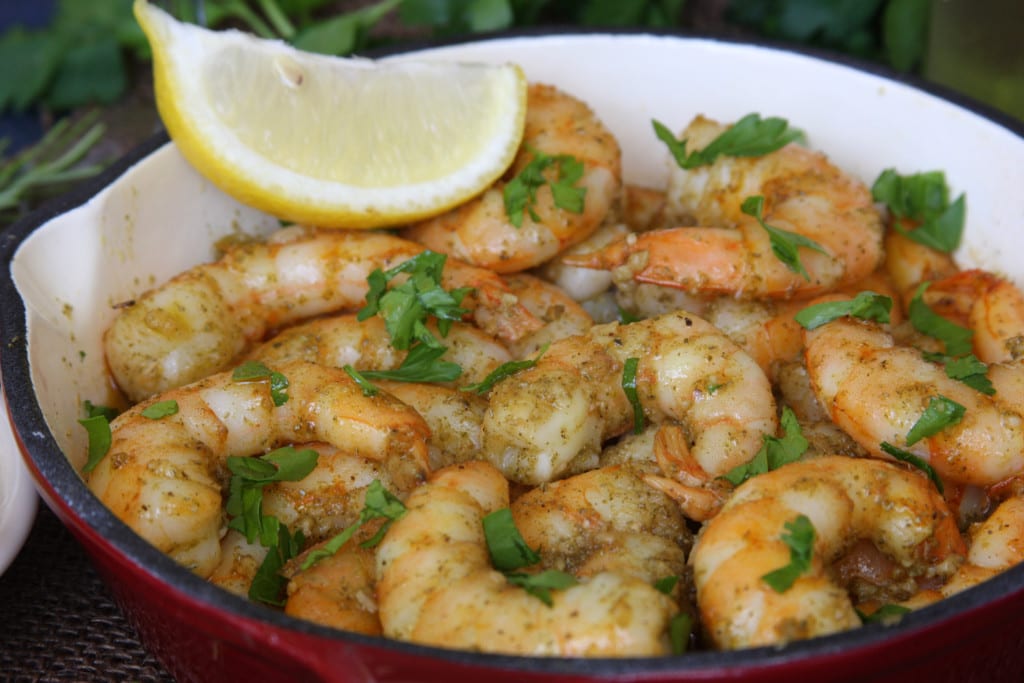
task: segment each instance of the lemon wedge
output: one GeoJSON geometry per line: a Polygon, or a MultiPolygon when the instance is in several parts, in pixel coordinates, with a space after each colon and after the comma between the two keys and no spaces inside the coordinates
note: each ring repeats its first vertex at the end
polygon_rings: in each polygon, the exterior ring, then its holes
{"type": "Polygon", "coordinates": [[[332,57],[301,52],[282,42],[262,39],[235,30],[213,31],[181,22],[144,0],[136,0],[133,10],[152,47],[157,109],[172,139],[196,169],[233,198],[283,219],[325,227],[368,228],[395,225],[441,213],[482,191],[508,168],[522,139],[526,105],[526,78],[516,65],[469,64],[448,62],[388,62],[332,57]]]}

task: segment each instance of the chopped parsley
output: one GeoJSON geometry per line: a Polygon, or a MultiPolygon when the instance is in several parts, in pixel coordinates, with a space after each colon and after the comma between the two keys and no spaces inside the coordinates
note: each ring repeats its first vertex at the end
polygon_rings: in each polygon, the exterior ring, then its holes
{"type": "Polygon", "coordinates": [[[804,136],[802,131],[789,127],[788,120],[777,117],[761,118],[760,114],[752,113],[742,118],[700,150],[686,153],[686,139],[678,140],[665,125],[656,120],[652,120],[653,128],[658,139],[665,143],[679,167],[683,169],[691,169],[712,163],[720,156],[749,157],[762,156],[777,150],[792,142],[802,140],[804,136]]]}
{"type": "Polygon", "coordinates": [[[763,219],[764,196],[755,195],[746,198],[741,205],[742,212],[755,218],[764,230],[768,232],[772,250],[776,257],[792,271],[800,275],[806,280],[811,280],[799,257],[799,247],[809,248],[823,254],[828,255],[827,251],[816,242],[803,235],[768,225],[763,219]]]}
{"type": "Polygon", "coordinates": [[[524,213],[528,213],[533,221],[540,222],[540,218],[535,209],[537,191],[546,184],[551,188],[552,196],[556,207],[578,214],[584,211],[586,188],[575,185],[583,176],[584,168],[582,162],[570,155],[548,155],[533,148],[529,148],[533,156],[532,160],[511,180],[505,186],[503,192],[504,207],[510,222],[517,228],[521,227],[524,213]],[[558,169],[554,180],[549,179],[550,175],[544,173],[553,166],[558,169]]]}

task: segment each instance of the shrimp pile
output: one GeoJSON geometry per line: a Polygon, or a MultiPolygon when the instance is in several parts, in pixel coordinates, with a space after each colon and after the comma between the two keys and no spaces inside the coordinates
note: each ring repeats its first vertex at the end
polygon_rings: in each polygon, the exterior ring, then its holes
{"type": "Polygon", "coordinates": [[[1024,293],[1000,274],[958,268],[952,255],[915,236],[930,220],[898,215],[868,185],[792,136],[752,152],[729,151],[732,125],[697,116],[666,153],[670,179],[661,189],[623,183],[619,143],[587,104],[549,85],[532,84],[522,148],[504,177],[484,193],[447,213],[391,232],[288,226],[268,238],[223,245],[223,255],[123,304],[103,341],[112,379],[130,407],[109,422],[110,447],[90,457],[84,475],[90,488],[116,516],[176,562],[224,589],[333,628],[447,648],[520,655],[621,657],[775,645],[861,627],[875,613],[923,609],[1024,561],[1024,293]]]}

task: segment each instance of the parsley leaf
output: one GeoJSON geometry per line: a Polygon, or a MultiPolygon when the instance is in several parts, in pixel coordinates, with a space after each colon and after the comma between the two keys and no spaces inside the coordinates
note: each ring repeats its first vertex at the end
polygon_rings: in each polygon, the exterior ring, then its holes
{"type": "Polygon", "coordinates": [[[578,583],[574,576],[558,570],[547,570],[537,573],[516,572],[516,570],[539,563],[541,559],[537,552],[528,546],[515,525],[510,509],[504,508],[486,515],[482,521],[484,533],[490,556],[494,567],[503,573],[509,582],[523,588],[549,606],[554,605],[549,591],[568,588],[578,583]]]}
{"type": "Polygon", "coordinates": [[[534,574],[518,572],[504,574],[510,583],[524,588],[526,592],[538,598],[548,606],[553,606],[553,600],[549,591],[569,588],[578,584],[576,578],[563,571],[550,569],[534,574]]]}
{"type": "Polygon", "coordinates": [[[366,305],[357,313],[357,319],[362,321],[379,314],[383,318],[394,348],[409,351],[399,369],[387,371],[359,371],[364,379],[391,379],[399,381],[434,382],[452,381],[461,375],[461,368],[455,363],[439,361],[447,349],[426,326],[429,316],[436,318],[438,331],[445,337],[453,321],[460,320],[469,310],[461,307],[462,300],[473,290],[467,287],[447,291],[441,286],[442,274],[447,255],[427,250],[386,271],[375,269],[368,277],[369,290],[366,296],[366,305]],[[388,283],[401,273],[409,274],[408,280],[388,290],[388,283]]]}
{"type": "Polygon", "coordinates": [[[79,419],[78,422],[86,429],[88,437],[88,452],[87,461],[82,470],[87,473],[92,471],[107,454],[112,443],[112,437],[109,420],[105,414],[98,414],[87,418],[79,419]]]}
{"type": "Polygon", "coordinates": [[[670,575],[657,580],[654,584],[655,589],[664,594],[670,595],[672,591],[679,582],[680,581],[680,577],[676,575],[670,575]]]}
{"type": "Polygon", "coordinates": [[[238,382],[269,381],[271,398],[275,406],[279,407],[288,401],[287,388],[290,382],[282,373],[273,371],[262,362],[249,360],[238,366],[232,373],[232,380],[238,382]]]}
{"type": "Polygon", "coordinates": [[[910,446],[924,438],[932,436],[938,433],[948,426],[954,425],[960,422],[966,410],[964,406],[942,395],[931,397],[925,410],[919,419],[911,428],[906,437],[906,444],[910,446]]]}
{"type": "Polygon", "coordinates": [[[858,616],[863,624],[878,623],[891,623],[897,621],[904,615],[912,611],[910,608],[896,604],[888,603],[881,606],[870,614],[866,614],[860,610],[856,610],[858,616]]]}
{"type": "Polygon", "coordinates": [[[763,444],[752,460],[734,468],[722,476],[735,486],[758,474],[762,474],[799,459],[808,448],[808,441],[802,436],[802,431],[794,413],[789,407],[784,406],[780,420],[784,433],[782,438],[763,434],[763,444]]]}
{"type": "Polygon", "coordinates": [[[810,568],[815,536],[815,530],[809,518],[805,514],[800,514],[790,522],[786,522],[784,526],[788,533],[784,532],[780,538],[790,549],[790,563],[761,577],[772,589],[779,593],[785,593],[800,576],[810,568]]]}
{"type": "Polygon", "coordinates": [[[901,176],[893,169],[887,169],[879,175],[872,187],[872,193],[875,200],[886,205],[895,217],[920,223],[918,227],[908,230],[898,220],[893,224],[896,230],[910,239],[944,253],[950,253],[959,246],[965,222],[966,202],[963,194],[953,202],[949,203],[949,192],[943,172],[937,171],[901,176]]]}
{"type": "Polygon", "coordinates": [[[461,387],[462,391],[473,391],[479,394],[485,393],[491,390],[495,384],[521,371],[534,367],[549,348],[550,343],[545,343],[541,348],[535,358],[515,361],[508,361],[503,363],[489,373],[482,381],[461,387]]]}
{"type": "Polygon", "coordinates": [[[693,620],[690,614],[684,612],[680,612],[673,616],[669,623],[669,638],[673,654],[680,655],[685,653],[693,631],[693,620]]]}
{"type": "Polygon", "coordinates": [[[963,383],[981,393],[988,395],[993,395],[997,392],[987,376],[988,366],[977,358],[973,353],[962,357],[944,360],[944,366],[947,376],[963,383]]]}
{"type": "Polygon", "coordinates": [[[280,572],[286,562],[301,553],[306,540],[301,531],[297,531],[294,536],[290,534],[286,526],[279,524],[277,530],[277,541],[268,547],[268,551],[264,559],[254,576],[248,591],[248,597],[252,600],[276,606],[284,606],[284,592],[288,581],[280,572]]]}
{"type": "Polygon", "coordinates": [[[364,396],[371,397],[377,394],[380,390],[370,380],[365,377],[350,364],[344,364],[343,369],[356,383],[361,389],[364,396]]]}
{"type": "Polygon", "coordinates": [[[841,317],[848,316],[885,323],[889,323],[893,300],[887,296],[868,291],[859,292],[853,299],[841,301],[833,301],[810,305],[797,313],[794,318],[798,323],[808,330],[812,330],[841,317]]]}
{"type": "Polygon", "coordinates": [[[370,380],[378,379],[408,382],[451,382],[461,376],[462,368],[457,363],[439,360],[447,350],[445,346],[436,347],[421,343],[412,347],[399,367],[392,370],[365,370],[359,371],[363,378],[370,380]]]}
{"type": "Polygon", "coordinates": [[[915,329],[923,334],[933,337],[943,342],[948,356],[961,356],[971,353],[972,349],[971,341],[974,332],[955,323],[934,312],[923,300],[924,293],[930,285],[930,282],[924,282],[917,287],[908,307],[908,318],[915,329]]]}
{"type": "Polygon", "coordinates": [[[117,417],[118,412],[115,408],[107,406],[94,404],[90,400],[85,400],[83,403],[83,408],[87,417],[91,417],[102,416],[106,417],[108,421],[113,421],[113,419],[117,417]]]}
{"type": "Polygon", "coordinates": [[[578,214],[583,212],[585,202],[586,188],[576,186],[585,171],[582,162],[570,155],[548,155],[533,148],[528,147],[533,156],[532,160],[511,180],[503,188],[503,198],[506,214],[513,225],[521,228],[524,212],[528,213],[533,221],[538,223],[541,219],[534,209],[537,190],[546,185],[550,186],[554,202],[556,207],[578,214]],[[549,180],[544,171],[553,166],[557,166],[557,174],[555,180],[549,180]]]}
{"type": "Polygon", "coordinates": [[[637,373],[639,358],[635,357],[629,357],[624,363],[621,385],[633,409],[634,418],[633,421],[633,433],[638,434],[642,432],[644,427],[644,411],[637,392],[637,373]]]}
{"type": "Polygon", "coordinates": [[[395,496],[384,488],[380,481],[375,479],[366,489],[363,508],[357,521],[329,540],[321,547],[311,552],[304,560],[301,569],[306,570],[321,560],[332,556],[346,544],[362,526],[374,520],[383,518],[387,520],[373,537],[362,543],[362,547],[374,547],[380,542],[392,523],[404,516],[407,510],[403,503],[395,496]]]}
{"type": "Polygon", "coordinates": [[[512,571],[535,564],[540,561],[540,557],[533,549],[528,546],[515,525],[511,512],[509,508],[503,508],[486,515],[482,520],[485,537],[492,562],[497,569],[504,572],[512,571]]]}
{"type": "Polygon", "coordinates": [[[760,195],[754,195],[745,199],[740,207],[742,212],[755,218],[759,223],[769,234],[772,251],[790,270],[800,275],[809,281],[810,277],[799,258],[798,251],[800,247],[810,248],[827,256],[828,254],[818,243],[800,234],[771,226],[765,223],[762,217],[763,213],[764,197],[760,195]]]}
{"type": "Polygon", "coordinates": [[[761,156],[777,150],[794,141],[800,140],[804,137],[801,130],[790,128],[787,120],[779,117],[771,117],[764,119],[756,113],[746,115],[700,150],[686,154],[686,140],[677,140],[665,125],[652,119],[656,137],[667,145],[679,168],[690,169],[713,163],[718,156],[750,157],[761,156]]]}
{"type": "Polygon", "coordinates": [[[925,460],[914,454],[894,446],[886,442],[882,442],[880,445],[881,450],[887,454],[898,460],[912,465],[922,470],[935,485],[940,494],[944,494],[944,487],[942,482],[936,471],[925,460]]]}
{"type": "Polygon", "coordinates": [[[317,452],[311,449],[296,450],[291,446],[285,446],[259,457],[229,456],[225,462],[233,475],[229,483],[229,495],[225,508],[231,519],[227,526],[244,534],[248,542],[253,543],[259,536],[263,545],[268,547],[277,543],[279,521],[275,517],[262,515],[262,490],[266,484],[279,481],[299,481],[315,469],[318,458],[317,452]]]}
{"type": "Polygon", "coordinates": [[[170,416],[177,414],[179,408],[177,402],[173,400],[164,400],[151,404],[141,411],[141,415],[146,418],[155,420],[170,416]]]}

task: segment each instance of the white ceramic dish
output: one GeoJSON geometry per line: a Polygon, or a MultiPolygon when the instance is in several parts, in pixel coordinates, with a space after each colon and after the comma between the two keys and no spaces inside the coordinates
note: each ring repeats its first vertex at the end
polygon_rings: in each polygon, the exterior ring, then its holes
{"type": "Polygon", "coordinates": [[[6,571],[24,544],[30,531],[36,514],[38,497],[31,477],[15,441],[10,424],[6,417],[6,403],[0,400],[0,409],[5,414],[0,414],[0,576],[6,571]]]}
{"type": "MultiPolygon", "coordinates": [[[[519,676],[574,675],[577,679],[630,677],[643,674],[647,680],[704,680],[715,671],[760,681],[788,661],[820,681],[860,675],[882,681],[884,669],[857,650],[869,647],[923,666],[939,649],[960,642],[955,623],[963,624],[972,609],[991,604],[1009,605],[1024,593],[1024,573],[1014,570],[994,585],[992,596],[974,591],[906,617],[898,630],[867,629],[759,653],[698,653],[681,659],[588,663],[452,653],[345,635],[296,621],[223,593],[189,574],[134,537],[93,498],[69,468],[52,456],[59,448],[77,469],[83,463],[87,437],[77,422],[84,399],[105,403],[107,382],[99,339],[115,313],[113,306],[213,255],[212,242],[233,231],[264,233],[277,227],[275,219],[237,204],[195,173],[168,143],[130,167],[81,205],[40,223],[10,255],[13,284],[24,301],[28,345],[4,367],[4,380],[37,397],[39,409],[12,411],[28,457],[39,469],[44,496],[89,548],[140,632],[175,674],[197,679],[260,671],[271,660],[325,679],[406,680],[422,677],[425,666],[441,675],[460,673],[466,679],[520,680],[519,676]],[[187,634],[188,648],[174,640],[187,634]]],[[[1015,254],[1024,221],[1024,142],[1020,127],[1007,126],[932,94],[864,70],[769,48],[710,40],[638,35],[566,35],[499,39],[432,50],[430,59],[519,62],[531,80],[553,83],[588,102],[618,137],[624,152],[624,172],[628,181],[656,187],[664,181],[668,155],[651,130],[652,117],[678,130],[699,112],[727,122],[753,111],[785,117],[806,132],[809,145],[827,152],[834,162],[869,183],[890,166],[903,173],[942,169],[954,192],[967,194],[968,218],[964,243],[958,255],[965,266],[982,265],[1024,282],[1024,267],[1015,254]]]]}

